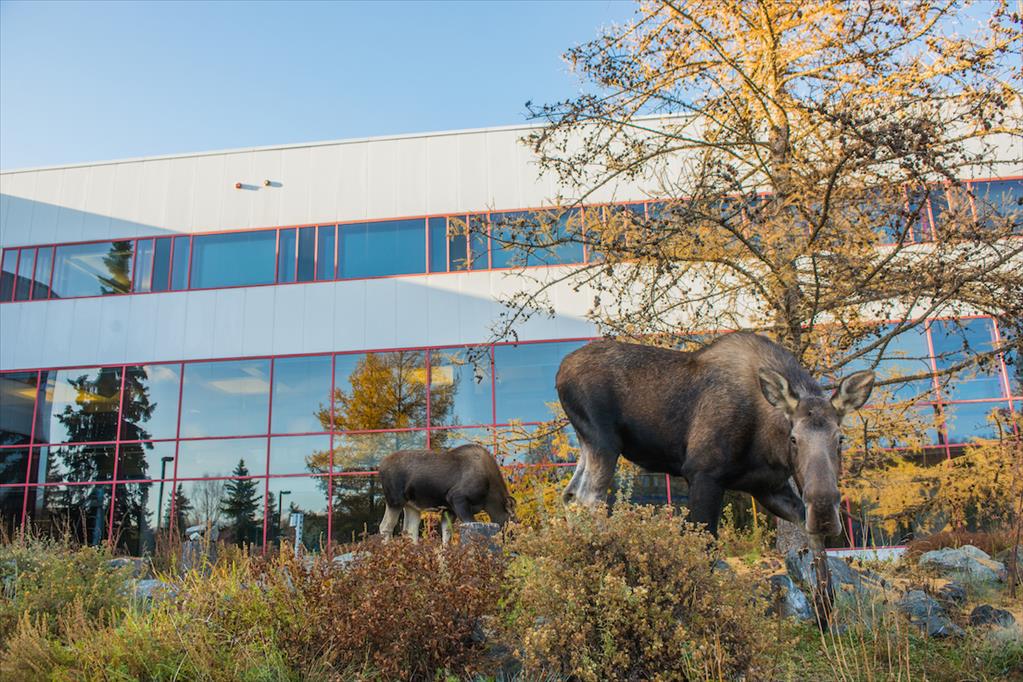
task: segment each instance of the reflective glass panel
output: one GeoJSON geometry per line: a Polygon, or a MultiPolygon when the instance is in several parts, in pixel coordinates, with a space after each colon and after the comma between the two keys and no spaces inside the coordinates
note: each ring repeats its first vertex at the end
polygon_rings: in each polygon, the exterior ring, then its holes
{"type": "Polygon", "coordinates": [[[2,265],[0,268],[0,302],[4,302],[13,300],[16,279],[17,263],[19,255],[19,250],[15,249],[8,249],[3,252],[2,265]]]}
{"type": "Polygon", "coordinates": [[[295,281],[296,263],[296,237],[294,228],[284,229],[279,231],[278,255],[277,268],[277,281],[285,283],[295,281]]]}
{"type": "Polygon", "coordinates": [[[237,544],[245,543],[262,544],[263,532],[265,477],[227,480],[178,481],[180,492],[175,499],[175,525],[184,520],[184,525],[211,524],[220,530],[220,539],[225,542],[237,544]],[[192,508],[187,514],[178,513],[178,501],[192,508]]]}
{"type": "Polygon", "coordinates": [[[116,477],[118,481],[157,480],[173,479],[175,467],[174,465],[176,445],[173,441],[154,442],[124,443],[119,444],[118,463],[116,477]]]}
{"type": "Polygon", "coordinates": [[[294,546],[297,530],[290,524],[291,514],[302,514],[302,543],[307,551],[319,551],[326,547],[328,527],[328,499],[329,479],[325,477],[303,477],[269,478],[269,493],[267,499],[267,542],[278,543],[284,538],[294,546]]]}
{"type": "Polygon", "coordinates": [[[270,360],[238,360],[240,361],[190,363],[185,366],[180,433],[182,437],[193,437],[266,434],[268,426],[270,360]]]}
{"type": "Polygon", "coordinates": [[[171,286],[171,290],[182,290],[188,288],[189,261],[190,259],[190,237],[186,236],[174,237],[172,248],[173,252],[172,259],[171,286]]]}
{"type": "Polygon", "coordinates": [[[535,214],[523,211],[515,212],[493,213],[490,216],[492,252],[492,267],[499,268],[527,265],[526,251],[517,244],[523,243],[530,244],[530,233],[538,230],[535,214]]]}
{"type": "Polygon", "coordinates": [[[120,437],[121,441],[130,440],[168,439],[176,437],[177,429],[181,366],[177,364],[128,366],[125,381],[125,390],[122,408],[122,429],[120,437]]]}
{"type": "MultiPolygon", "coordinates": [[[[986,318],[954,321],[947,320],[936,321],[931,324],[932,340],[937,369],[941,371],[959,365],[977,353],[989,352],[994,346],[994,331],[992,321],[986,318]]],[[[985,367],[971,367],[957,372],[950,377],[941,377],[942,393],[946,399],[965,400],[1004,397],[997,359],[991,357],[985,367]]]]}
{"type": "Polygon", "coordinates": [[[877,447],[886,448],[903,448],[920,445],[940,445],[944,443],[943,435],[938,428],[942,421],[942,415],[938,407],[932,404],[916,405],[909,408],[912,414],[906,414],[906,422],[915,425],[914,430],[918,431],[918,436],[912,439],[916,442],[911,443],[900,437],[894,437],[890,435],[878,438],[876,443],[877,447]]]}
{"type": "Polygon", "coordinates": [[[43,300],[49,298],[50,284],[50,279],[52,275],[53,253],[53,247],[44,247],[37,250],[37,259],[34,278],[35,278],[32,289],[32,300],[43,300]]]}
{"type": "Polygon", "coordinates": [[[487,427],[478,427],[476,428],[453,428],[431,429],[430,434],[430,449],[435,450],[451,449],[462,445],[474,443],[479,444],[494,453],[495,439],[494,429],[487,427]]]}
{"type": "Polygon", "coordinates": [[[227,439],[180,441],[178,449],[177,480],[186,479],[243,476],[265,476],[267,449],[267,438],[243,438],[241,439],[227,439]]]}
{"type": "Polygon", "coordinates": [[[336,357],[333,403],[335,429],[341,431],[378,430],[418,427],[426,426],[426,380],[425,353],[421,351],[398,351],[393,352],[362,354],[343,354],[336,357]]]}
{"type": "Polygon", "coordinates": [[[22,249],[18,267],[18,272],[15,290],[14,301],[25,301],[29,300],[31,291],[31,285],[33,281],[36,249],[22,249]]]}
{"type": "Polygon", "coordinates": [[[369,535],[376,534],[386,506],[379,478],[375,475],[349,475],[332,477],[332,542],[343,544],[356,542],[369,535]]]}
{"type": "Polygon", "coordinates": [[[484,354],[478,365],[469,361],[469,352],[465,349],[439,349],[431,351],[431,403],[430,426],[492,424],[492,380],[489,353],[484,354]]]}
{"type": "Polygon", "coordinates": [[[32,478],[34,483],[82,483],[94,481],[111,481],[114,476],[115,445],[74,445],[54,446],[36,449],[36,455],[32,464],[33,471],[32,478]]]}
{"type": "Polygon", "coordinates": [[[561,211],[552,210],[539,212],[508,212],[491,214],[492,267],[503,267],[548,265],[583,262],[583,245],[581,237],[582,216],[579,210],[561,211]]]}
{"type": "Polygon", "coordinates": [[[546,403],[558,403],[554,379],[561,362],[566,355],[585,344],[585,342],[526,343],[518,346],[504,345],[495,346],[496,394],[496,423],[506,423],[513,420],[528,422],[551,420],[556,414],[546,403]]]}
{"type": "Polygon", "coordinates": [[[978,216],[981,220],[990,223],[994,216],[1011,219],[1016,233],[1023,232],[1023,178],[1014,180],[1003,180],[975,183],[972,188],[976,196],[978,216]]]}
{"type": "Polygon", "coordinates": [[[156,548],[156,534],[162,529],[167,532],[171,515],[173,483],[169,481],[147,482],[120,483],[115,486],[114,511],[114,534],[120,549],[134,556],[140,556],[153,553],[156,548]]]}
{"type": "Polygon", "coordinates": [[[463,271],[469,268],[468,255],[467,217],[462,215],[457,217],[448,217],[447,222],[448,244],[449,251],[448,256],[449,270],[454,271],[463,271]]]}
{"type": "Polygon", "coordinates": [[[447,272],[447,219],[442,217],[440,218],[430,218],[428,222],[429,238],[429,248],[430,272],[447,272]]]}
{"type": "Polygon", "coordinates": [[[426,238],[425,219],[389,221],[362,224],[340,225],[340,277],[351,278],[420,273],[425,271],[426,238]]]}
{"type": "Polygon", "coordinates": [[[21,526],[23,505],[26,487],[0,487],[0,536],[12,537],[21,526]]]}
{"type": "Polygon", "coordinates": [[[133,290],[135,292],[147,292],[151,291],[153,264],[154,245],[152,239],[144,239],[136,241],[136,249],[133,290]]]}
{"type": "Polygon", "coordinates": [[[997,424],[999,420],[1004,430],[1009,422],[1009,407],[1007,402],[979,402],[977,403],[968,403],[948,404],[944,405],[947,432],[949,442],[953,444],[967,443],[977,440],[998,438],[999,429],[997,424]]]}
{"type": "Polygon", "coordinates": [[[119,366],[99,368],[85,368],[44,372],[36,423],[36,442],[43,443],[114,441],[117,437],[117,430],[122,370],[119,366]]]}
{"type": "Polygon", "coordinates": [[[1004,355],[1004,360],[1008,377],[1009,388],[1013,396],[1023,395],[1023,336],[1017,337],[1007,325],[1000,323],[1000,333],[1002,337],[1004,347],[1009,349],[1004,355]]]}
{"type": "Polygon", "coordinates": [[[274,360],[273,382],[272,433],[306,433],[330,430],[329,402],[331,378],[331,356],[322,356],[283,358],[274,360]]]}
{"type": "Polygon", "coordinates": [[[289,474],[313,474],[330,472],[330,436],[294,436],[272,438],[270,448],[270,475],[289,474]]]}
{"type": "Polygon", "coordinates": [[[528,426],[512,426],[496,427],[497,447],[502,465],[517,463],[538,464],[573,462],[577,460],[579,446],[574,429],[570,426],[560,427],[545,425],[532,425],[528,426]]]}
{"type": "Polygon", "coordinates": [[[101,544],[108,536],[108,524],[112,492],[112,485],[61,485],[29,488],[29,522],[34,532],[44,536],[62,538],[69,532],[72,541],[93,546],[101,544]]]}
{"type": "Polygon", "coordinates": [[[346,435],[340,434],[334,435],[334,472],[362,472],[373,471],[383,457],[397,450],[412,449],[422,449],[426,447],[426,431],[405,431],[401,432],[392,432],[346,435]]]}
{"type": "Polygon", "coordinates": [[[316,262],[316,227],[303,227],[298,230],[298,250],[297,281],[302,282],[313,281],[316,262]]]}
{"type": "Polygon", "coordinates": [[[128,293],[131,289],[133,260],[133,241],[115,241],[61,246],[56,246],[52,298],[64,298],[128,293]]]}
{"type": "Polygon", "coordinates": [[[490,267],[490,254],[489,219],[487,214],[480,214],[467,216],[469,235],[469,254],[471,269],[475,270],[486,269],[490,267]]]}
{"type": "MultiPolygon", "coordinates": [[[[842,368],[841,375],[845,376],[864,369],[873,369],[880,379],[893,379],[933,373],[924,325],[919,324],[882,343],[842,368]]],[[[933,381],[929,377],[876,387],[871,394],[870,403],[910,400],[933,400],[933,381]]],[[[894,325],[882,325],[879,329],[880,336],[890,333],[894,325]]],[[[879,337],[871,337],[864,342],[863,347],[874,344],[879,337]]]]}
{"type": "Polygon", "coordinates": [[[205,288],[269,284],[274,282],[276,235],[274,229],[226,234],[196,236],[192,243],[191,288],[205,288]]]}
{"type": "Polygon", "coordinates": [[[0,374],[0,445],[12,445],[29,444],[31,437],[33,414],[37,384],[37,372],[14,372],[0,374]]]}
{"type": "Polygon", "coordinates": [[[318,227],[317,244],[316,273],[316,280],[331,280],[335,279],[335,238],[336,226],[332,225],[318,227]]]}
{"type": "Polygon", "coordinates": [[[170,283],[169,278],[171,265],[170,261],[171,257],[171,238],[160,238],[155,240],[155,249],[153,263],[153,272],[151,289],[158,292],[168,290],[170,283]]]}
{"type": "Polygon", "coordinates": [[[0,450],[0,486],[19,484],[25,484],[26,480],[29,454],[29,448],[4,448],[0,450]]]}

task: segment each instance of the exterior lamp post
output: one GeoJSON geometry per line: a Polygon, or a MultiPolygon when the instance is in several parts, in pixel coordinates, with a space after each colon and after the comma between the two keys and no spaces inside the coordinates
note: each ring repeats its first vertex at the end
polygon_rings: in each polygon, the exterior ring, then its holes
{"type": "Polygon", "coordinates": [[[161,458],[161,472],[159,488],[158,507],[158,513],[156,527],[158,530],[162,522],[162,509],[164,485],[165,473],[166,465],[174,459],[172,456],[165,456],[161,458]]]}

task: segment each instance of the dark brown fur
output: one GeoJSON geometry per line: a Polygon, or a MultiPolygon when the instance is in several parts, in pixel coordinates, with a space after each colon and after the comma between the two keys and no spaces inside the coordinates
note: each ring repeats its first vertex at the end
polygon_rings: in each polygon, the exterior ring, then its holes
{"type": "Polygon", "coordinates": [[[863,404],[872,386],[873,376],[870,372],[850,375],[830,399],[788,351],[766,338],[749,332],[725,334],[699,351],[690,353],[607,340],[594,341],[564,358],[555,382],[563,407],[580,440],[581,451],[575,474],[565,492],[566,501],[578,500],[590,505],[603,501],[620,455],[649,471],[682,476],[690,483],[690,518],[716,532],[724,489],[747,491],[772,513],[796,523],[805,519],[812,533],[837,533],[839,430],[841,415],[863,404]],[[800,493],[792,489],[788,479],[795,478],[800,493]],[[809,519],[803,502],[811,508],[809,519]]]}

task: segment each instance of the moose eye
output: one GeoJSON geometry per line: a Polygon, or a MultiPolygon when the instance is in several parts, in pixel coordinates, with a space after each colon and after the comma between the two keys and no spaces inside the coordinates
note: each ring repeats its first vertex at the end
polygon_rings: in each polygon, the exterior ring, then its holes
{"type": "Polygon", "coordinates": [[[790,443],[793,445],[797,444],[796,443],[796,437],[794,436],[790,436],[790,443]]]}

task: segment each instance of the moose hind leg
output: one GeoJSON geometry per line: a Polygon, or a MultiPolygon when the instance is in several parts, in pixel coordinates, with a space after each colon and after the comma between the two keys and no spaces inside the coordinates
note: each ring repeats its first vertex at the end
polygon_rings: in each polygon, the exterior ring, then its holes
{"type": "Polygon", "coordinates": [[[451,513],[450,511],[445,510],[441,512],[441,523],[442,543],[447,545],[450,541],[453,533],[453,525],[451,513]]]}
{"type": "Polygon", "coordinates": [[[387,505],[384,515],[379,527],[379,532],[383,537],[385,542],[390,540],[394,529],[397,523],[402,510],[401,507],[394,507],[387,505]]]}
{"type": "Polygon", "coordinates": [[[420,511],[410,505],[406,505],[404,509],[404,532],[412,539],[413,543],[417,543],[419,539],[419,531],[421,516],[420,511]]]}
{"type": "Polygon", "coordinates": [[[563,494],[564,503],[578,502],[586,506],[593,507],[606,501],[608,491],[614,475],[618,459],[618,448],[607,444],[599,446],[580,438],[580,455],[576,470],[568,486],[563,494]]]}

